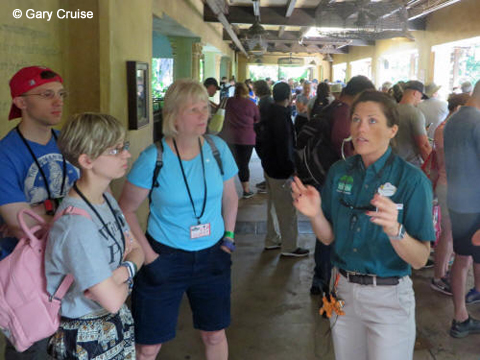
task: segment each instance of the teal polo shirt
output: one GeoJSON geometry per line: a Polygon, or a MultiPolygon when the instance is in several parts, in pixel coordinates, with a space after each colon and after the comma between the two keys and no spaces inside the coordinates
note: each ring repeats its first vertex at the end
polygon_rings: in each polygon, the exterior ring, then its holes
{"type": "Polygon", "coordinates": [[[431,183],[422,171],[393,154],[390,148],[373,164],[366,169],[360,156],[354,156],[334,164],[329,171],[325,185],[322,191],[322,208],[326,217],[332,225],[335,236],[333,247],[332,263],[340,269],[367,274],[375,274],[382,277],[411,275],[411,267],[397,255],[382,227],[372,223],[365,213],[369,207],[373,210],[370,201],[380,188],[399,208],[398,221],[403,225],[410,236],[421,241],[435,241],[435,236],[432,217],[432,205],[433,197],[431,183]]]}

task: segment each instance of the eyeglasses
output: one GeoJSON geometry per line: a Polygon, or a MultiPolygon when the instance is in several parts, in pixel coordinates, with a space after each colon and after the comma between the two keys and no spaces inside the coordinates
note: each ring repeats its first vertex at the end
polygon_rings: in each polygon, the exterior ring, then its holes
{"type": "Polygon", "coordinates": [[[359,206],[355,206],[351,204],[349,204],[342,198],[339,199],[340,204],[352,210],[365,211],[376,211],[376,207],[370,204],[371,205],[359,206]]]}
{"type": "Polygon", "coordinates": [[[40,93],[24,94],[20,95],[23,97],[35,95],[35,96],[39,96],[43,99],[47,100],[51,100],[55,98],[57,95],[63,100],[67,98],[69,93],[65,90],[61,90],[56,93],[55,91],[51,90],[46,90],[40,93]]]}
{"type": "Polygon", "coordinates": [[[118,146],[118,147],[107,150],[104,155],[116,156],[120,154],[124,151],[128,151],[130,146],[130,142],[129,141],[125,141],[123,144],[123,145],[118,146]]]}

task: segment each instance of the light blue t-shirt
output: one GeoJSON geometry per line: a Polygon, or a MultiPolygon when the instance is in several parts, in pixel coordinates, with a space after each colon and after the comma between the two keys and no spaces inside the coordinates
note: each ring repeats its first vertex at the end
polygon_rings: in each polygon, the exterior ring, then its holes
{"type": "MultiPolygon", "coordinates": [[[[202,148],[204,158],[207,189],[207,197],[205,211],[201,219],[202,224],[210,224],[210,235],[194,239],[190,239],[190,227],[197,224],[197,222],[182,174],[178,158],[163,139],[163,166],[159,173],[158,178],[159,187],[154,188],[152,195],[152,200],[147,228],[148,233],[157,241],[168,246],[189,251],[201,250],[211,246],[221,239],[225,231],[222,213],[222,199],[224,182],[236,175],[238,169],[231,153],[225,142],[218,137],[210,135],[215,143],[220,154],[224,171],[223,179],[219,167],[207,142],[205,140],[202,148]]],[[[143,151],[135,162],[127,178],[129,182],[136,186],[148,189],[152,188],[152,178],[158,152],[154,143],[143,151]]],[[[201,214],[204,197],[204,183],[203,179],[201,155],[200,154],[193,159],[182,162],[188,184],[194,203],[197,216],[201,214]]]]}

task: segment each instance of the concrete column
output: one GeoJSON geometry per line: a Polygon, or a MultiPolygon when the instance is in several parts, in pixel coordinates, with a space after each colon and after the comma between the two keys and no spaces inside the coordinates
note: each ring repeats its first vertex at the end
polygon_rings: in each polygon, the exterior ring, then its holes
{"type": "Polygon", "coordinates": [[[197,42],[192,44],[192,78],[201,81],[204,79],[200,79],[200,62],[203,58],[203,52],[202,54],[203,44],[199,42],[197,42]]]}
{"type": "Polygon", "coordinates": [[[182,78],[192,78],[192,45],[194,42],[198,42],[198,38],[174,37],[169,37],[170,42],[172,47],[172,51],[174,60],[174,80],[182,78]]]}

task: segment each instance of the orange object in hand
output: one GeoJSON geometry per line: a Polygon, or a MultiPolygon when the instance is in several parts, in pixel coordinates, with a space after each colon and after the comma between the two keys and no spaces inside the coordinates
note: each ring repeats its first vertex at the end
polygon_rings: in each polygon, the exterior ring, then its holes
{"type": "Polygon", "coordinates": [[[330,294],[328,298],[324,295],[322,301],[323,299],[323,304],[319,311],[320,316],[324,313],[326,314],[327,318],[331,317],[333,312],[334,312],[338,315],[345,315],[345,313],[342,309],[344,305],[344,301],[336,299],[335,297],[330,294]]]}

